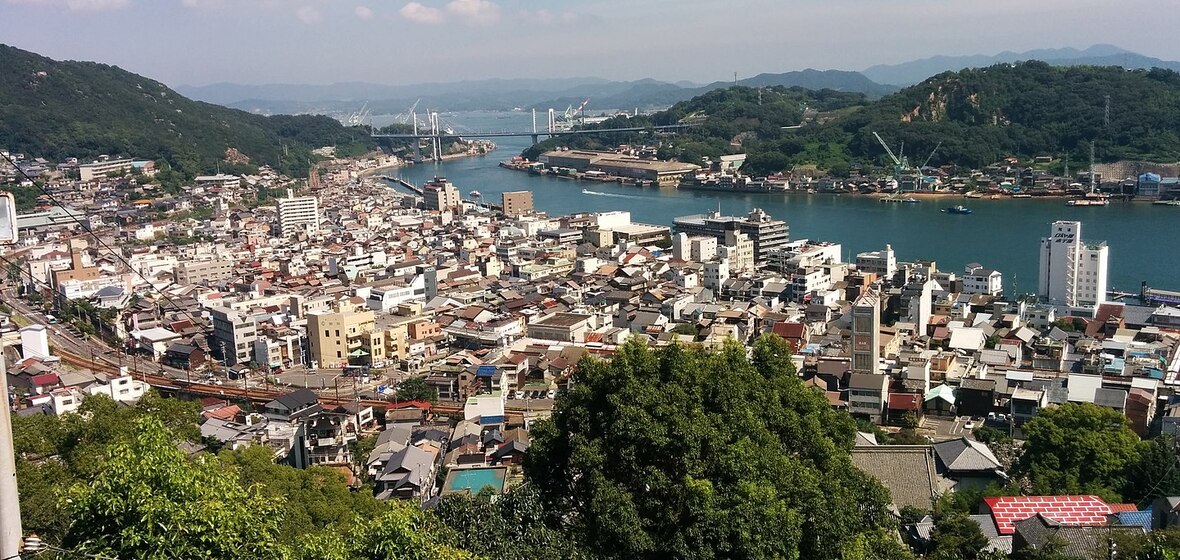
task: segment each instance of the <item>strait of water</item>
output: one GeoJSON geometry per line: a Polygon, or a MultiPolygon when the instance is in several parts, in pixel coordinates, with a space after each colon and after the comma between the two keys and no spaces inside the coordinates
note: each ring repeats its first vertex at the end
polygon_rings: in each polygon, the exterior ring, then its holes
{"type": "MultiPolygon", "coordinates": [[[[757,207],[788,223],[791,238],[840,242],[847,259],[862,251],[877,250],[889,242],[901,260],[934,259],[940,269],[960,273],[967,263],[976,262],[1003,273],[1006,294],[1036,292],[1039,240],[1048,234],[1053,220],[1074,220],[1083,222],[1083,238],[1088,241],[1106,241],[1110,248],[1110,289],[1138,291],[1140,281],[1164,289],[1180,289],[1180,247],[1175,241],[1180,218],[1180,207],[1114,202],[1105,207],[1068,207],[1063,200],[988,200],[956,198],[929,199],[917,204],[882,203],[874,198],[853,195],[730,193],[632,187],[609,183],[583,182],[527,174],[498,167],[498,161],[517,155],[531,144],[529,138],[496,138],[498,149],[490,156],[422,164],[392,171],[418,186],[438,175],[448,177],[466,197],[470,190],[480,190],[484,200],[498,204],[503,191],[532,190],[536,208],[551,215],[616,210],[630,211],[633,221],[671,226],[674,217],[720,209],[725,214],[742,215],[757,207]],[[940,209],[961,203],[974,211],[971,215],[945,214],[940,209]]],[[[531,113],[467,112],[441,115],[457,131],[532,130],[531,113]]]]}

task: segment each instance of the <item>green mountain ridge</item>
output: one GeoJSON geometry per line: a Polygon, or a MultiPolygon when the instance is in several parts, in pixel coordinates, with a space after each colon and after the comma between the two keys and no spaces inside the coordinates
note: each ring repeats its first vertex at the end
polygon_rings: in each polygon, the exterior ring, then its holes
{"type": "MultiPolygon", "coordinates": [[[[841,176],[854,166],[892,165],[873,133],[879,133],[896,153],[901,152],[919,165],[933,152],[929,164],[980,168],[1010,155],[1026,159],[1044,155],[1070,159],[1078,170],[1088,158],[1092,141],[1098,161],[1137,160],[1172,163],[1180,160],[1180,74],[1167,69],[1127,70],[1117,67],[1070,66],[1058,67],[1035,61],[944,73],[873,102],[862,94],[797,88],[768,88],[761,90],[739,86],[711,92],[677,104],[665,112],[628,120],[629,127],[692,121],[699,125],[689,133],[665,140],[661,155],[695,163],[729,152],[745,151],[750,174],[768,174],[811,163],[841,176]],[[816,113],[813,118],[802,119],[805,107],[816,113]]],[[[611,137],[558,139],[527,150],[527,156],[561,144],[593,149],[638,139],[611,137]]],[[[623,123],[607,121],[604,127],[623,123]]]]}
{"type": "Polygon", "coordinates": [[[57,61],[0,43],[0,148],[60,161],[72,156],[84,161],[102,154],[161,159],[188,176],[211,171],[224,160],[227,148],[235,148],[252,159],[253,165],[267,164],[287,174],[304,177],[311,162],[310,149],[326,145],[340,145],[346,152],[368,149],[374,145],[364,130],[342,126],[337,120],[322,116],[261,116],[185,98],[163,84],[113,66],[91,62],[57,61]]]}

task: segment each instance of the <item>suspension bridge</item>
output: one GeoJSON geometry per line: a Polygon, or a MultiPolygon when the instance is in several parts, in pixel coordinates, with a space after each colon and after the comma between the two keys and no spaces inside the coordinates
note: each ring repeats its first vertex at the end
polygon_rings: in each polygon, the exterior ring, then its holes
{"type": "MultiPolygon", "coordinates": [[[[573,127],[557,119],[555,110],[549,109],[547,122],[544,127],[538,127],[535,109],[533,113],[533,123],[532,130],[518,131],[507,130],[485,131],[457,131],[444,123],[437,112],[430,112],[427,123],[419,123],[416,115],[412,114],[409,120],[413,123],[413,131],[402,133],[385,133],[373,132],[370,137],[421,141],[429,139],[431,146],[431,159],[440,160],[442,155],[442,138],[459,138],[482,139],[506,137],[530,137],[533,144],[538,143],[542,137],[553,138],[561,136],[651,131],[677,132],[693,127],[695,124],[680,124],[592,129],[582,129],[573,127]]],[[[416,158],[421,147],[415,142],[416,158]]]]}

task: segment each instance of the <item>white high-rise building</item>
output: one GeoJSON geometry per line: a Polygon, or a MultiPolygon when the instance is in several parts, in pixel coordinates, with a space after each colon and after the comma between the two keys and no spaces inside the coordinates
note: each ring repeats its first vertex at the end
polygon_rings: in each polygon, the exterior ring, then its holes
{"type": "Polygon", "coordinates": [[[299,197],[293,197],[291,191],[288,191],[288,198],[278,200],[278,223],[279,235],[283,237],[289,237],[297,233],[305,231],[311,233],[319,232],[320,225],[320,218],[317,199],[313,196],[299,197]]]}
{"type": "Polygon", "coordinates": [[[1094,307],[1106,301],[1107,289],[1107,274],[1109,250],[1105,242],[1091,243],[1083,242],[1081,236],[1081,222],[1057,221],[1052,224],[1051,235],[1041,240],[1038,294],[1054,302],[1059,302],[1071,307],[1094,307]]]}

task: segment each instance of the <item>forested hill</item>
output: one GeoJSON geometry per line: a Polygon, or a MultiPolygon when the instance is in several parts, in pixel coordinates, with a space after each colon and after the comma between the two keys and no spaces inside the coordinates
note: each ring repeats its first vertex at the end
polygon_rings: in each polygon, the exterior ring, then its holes
{"type": "Polygon", "coordinates": [[[346,152],[369,148],[372,142],[363,130],[345,127],[331,118],[320,116],[281,116],[267,117],[187,99],[158,82],[112,66],[88,62],[57,61],[5,45],[0,45],[0,148],[58,160],[73,156],[83,160],[102,154],[163,159],[188,176],[211,171],[224,160],[227,148],[235,148],[252,159],[254,165],[269,164],[288,174],[305,175],[310,161],[310,149],[326,145],[338,145],[346,152]]]}
{"type": "MultiPolygon", "coordinates": [[[[877,158],[883,151],[871,133],[876,130],[896,149],[904,141],[908,153],[923,160],[940,140],[942,144],[931,164],[950,163],[978,167],[1006,156],[1069,155],[1074,162],[1088,159],[1090,142],[1094,142],[1097,158],[1103,161],[1129,159],[1168,162],[1180,161],[1180,74],[1169,70],[1127,70],[1117,67],[1055,67],[1039,61],[944,73],[881,100],[831,125],[848,134],[847,149],[850,158],[877,158]]],[[[809,130],[800,132],[805,137],[823,132],[809,130]]]]}
{"type": "MultiPolygon", "coordinates": [[[[885,151],[871,133],[878,132],[896,153],[902,150],[914,164],[921,164],[939,146],[929,165],[955,165],[978,168],[1010,155],[1025,158],[1042,155],[1066,157],[1082,166],[1088,159],[1092,140],[1099,162],[1127,159],[1166,162],[1180,161],[1180,74],[1169,70],[1126,70],[1116,67],[1055,67],[1037,61],[944,73],[876,101],[868,101],[863,95],[820,90],[738,87],[712,91],[635,122],[630,126],[690,121],[701,124],[690,133],[664,140],[663,155],[697,163],[702,158],[743,150],[750,156],[746,164],[752,174],[767,174],[805,164],[815,164],[839,176],[855,165],[885,165],[885,151]]],[[[529,153],[561,143],[593,148],[595,141],[607,146],[631,140],[613,137],[559,139],[543,144],[529,153]]]]}

